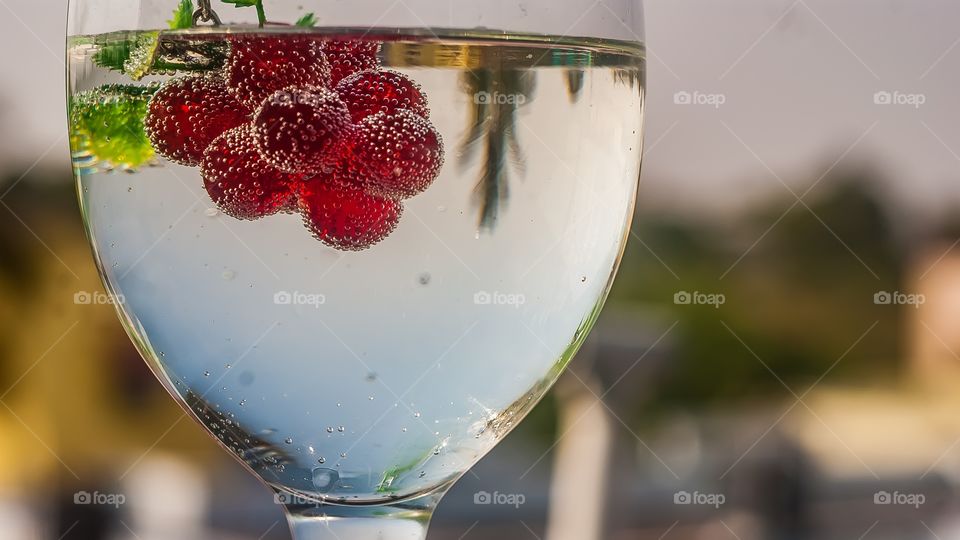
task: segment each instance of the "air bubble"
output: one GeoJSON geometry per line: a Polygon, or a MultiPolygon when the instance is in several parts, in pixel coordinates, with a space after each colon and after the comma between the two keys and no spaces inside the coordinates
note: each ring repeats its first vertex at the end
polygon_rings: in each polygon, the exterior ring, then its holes
{"type": "Polygon", "coordinates": [[[293,443],[293,438],[288,437],[283,441],[288,445],[293,443]]]}
{"type": "Polygon", "coordinates": [[[321,493],[325,493],[331,490],[339,480],[339,473],[333,469],[318,467],[313,470],[312,475],[312,480],[314,488],[321,493]]]}

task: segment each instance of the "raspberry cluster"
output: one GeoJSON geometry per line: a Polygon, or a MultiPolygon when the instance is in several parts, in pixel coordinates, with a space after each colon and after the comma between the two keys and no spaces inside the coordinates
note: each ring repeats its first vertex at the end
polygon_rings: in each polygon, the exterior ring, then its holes
{"type": "Polygon", "coordinates": [[[314,237],[339,250],[363,250],[383,240],[396,228],[403,210],[402,200],[423,192],[438,176],[444,157],[442,138],[430,121],[427,101],[417,84],[402,74],[380,68],[377,55],[380,46],[377,42],[289,37],[238,36],[230,38],[230,56],[221,72],[170,79],[151,99],[145,123],[147,134],[156,152],[167,159],[186,166],[199,166],[207,194],[224,213],[239,219],[254,220],[280,212],[299,212],[314,237]]]}

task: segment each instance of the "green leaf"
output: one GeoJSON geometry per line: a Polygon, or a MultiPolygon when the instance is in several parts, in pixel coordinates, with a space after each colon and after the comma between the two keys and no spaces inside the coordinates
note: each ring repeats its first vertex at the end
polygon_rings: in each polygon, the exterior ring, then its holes
{"type": "Polygon", "coordinates": [[[150,32],[139,35],[135,47],[130,50],[130,54],[123,67],[123,72],[132,78],[133,80],[138,81],[150,73],[156,58],[160,40],[158,32],[150,32]]]}
{"type": "Polygon", "coordinates": [[[174,30],[183,29],[190,29],[193,25],[193,14],[194,10],[192,0],[181,0],[179,6],[173,15],[172,19],[168,21],[169,27],[174,30]]]}
{"type": "Polygon", "coordinates": [[[135,36],[127,39],[113,41],[106,43],[98,43],[99,47],[93,58],[94,64],[105,69],[122,72],[125,62],[129,59],[131,51],[135,46],[135,36]]]}
{"type": "Polygon", "coordinates": [[[221,0],[225,3],[232,4],[237,8],[244,7],[252,7],[257,5],[258,0],[221,0]]]}
{"type": "Polygon", "coordinates": [[[143,32],[145,33],[123,35],[119,38],[115,35],[104,36],[97,44],[99,48],[93,59],[94,64],[103,68],[128,74],[136,81],[147,73],[153,61],[159,39],[159,32],[143,32]]]}
{"type": "Polygon", "coordinates": [[[317,21],[315,14],[311,12],[312,13],[308,13],[296,21],[295,25],[299,27],[316,27],[317,21]]]}
{"type": "Polygon", "coordinates": [[[265,26],[266,22],[266,17],[263,5],[262,0],[222,0],[223,3],[232,4],[237,8],[244,7],[256,7],[259,24],[261,28],[265,26]]]}
{"type": "Polygon", "coordinates": [[[135,34],[129,33],[112,34],[96,38],[95,45],[99,48],[93,59],[95,64],[103,68],[124,73],[135,81],[153,73],[188,72],[207,72],[223,67],[227,54],[227,43],[201,39],[191,40],[165,31],[161,32],[152,31],[135,34]]]}
{"type": "Polygon", "coordinates": [[[70,138],[75,166],[86,168],[108,168],[133,169],[145,165],[155,158],[155,153],[143,127],[150,97],[156,92],[158,85],[143,86],[123,85],[106,85],[96,89],[75,95],[70,102],[70,138]]]}

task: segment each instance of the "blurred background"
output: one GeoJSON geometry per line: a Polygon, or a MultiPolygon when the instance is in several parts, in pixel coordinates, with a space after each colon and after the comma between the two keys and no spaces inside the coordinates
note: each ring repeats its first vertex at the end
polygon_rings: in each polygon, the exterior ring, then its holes
{"type": "MultiPolygon", "coordinates": [[[[633,236],[608,307],[573,368],[531,417],[450,492],[435,518],[431,539],[567,540],[726,539],[960,539],[960,156],[960,128],[956,92],[960,75],[960,4],[950,0],[647,0],[648,138],[633,236]]],[[[65,3],[46,0],[0,0],[0,279],[0,537],[7,539],[286,539],[289,535],[271,495],[176,408],[140,360],[104,299],[74,200],[63,104],[65,3]]]]}

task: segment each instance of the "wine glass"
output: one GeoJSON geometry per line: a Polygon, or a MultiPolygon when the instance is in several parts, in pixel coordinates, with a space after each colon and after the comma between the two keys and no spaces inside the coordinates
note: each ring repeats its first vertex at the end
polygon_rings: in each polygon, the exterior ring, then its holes
{"type": "Polygon", "coordinates": [[[68,42],[71,148],[84,222],[103,281],[134,344],[173,398],[225,448],[275,491],[297,539],[424,539],[432,511],[446,490],[512,429],[546,393],[588,335],[608,292],[629,232],[641,159],[645,69],[641,9],[637,0],[493,0],[486,2],[283,0],[70,0],[68,42]]]}

